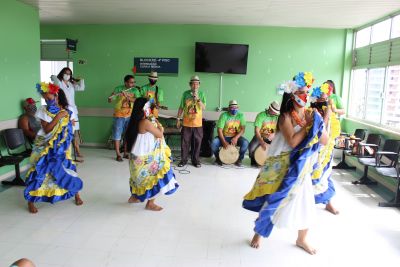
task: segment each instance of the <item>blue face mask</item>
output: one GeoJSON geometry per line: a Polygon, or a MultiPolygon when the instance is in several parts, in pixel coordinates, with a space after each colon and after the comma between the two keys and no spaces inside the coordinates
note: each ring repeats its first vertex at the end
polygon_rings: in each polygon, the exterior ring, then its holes
{"type": "Polygon", "coordinates": [[[230,110],[230,112],[232,115],[236,115],[237,114],[239,110],[237,109],[232,109],[234,110],[230,110]]]}
{"type": "Polygon", "coordinates": [[[56,100],[54,99],[50,100],[45,100],[45,101],[48,107],[49,106],[54,106],[56,104],[56,100]]]}
{"type": "Polygon", "coordinates": [[[152,85],[156,84],[157,80],[149,79],[149,83],[152,85]]]}

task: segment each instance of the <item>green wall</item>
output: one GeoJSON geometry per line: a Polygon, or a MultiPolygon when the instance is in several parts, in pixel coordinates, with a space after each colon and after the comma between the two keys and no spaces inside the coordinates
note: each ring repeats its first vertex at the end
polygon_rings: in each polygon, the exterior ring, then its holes
{"type": "MultiPolygon", "coordinates": [[[[18,118],[22,111],[20,101],[28,97],[39,98],[35,91],[35,84],[40,78],[39,74],[40,72],[40,24],[38,11],[32,7],[13,0],[2,0],[0,3],[0,34],[1,38],[0,45],[0,87],[2,94],[0,101],[0,121],[10,120],[18,118]]],[[[14,166],[5,166],[0,168],[0,175],[14,169],[14,166]]],[[[0,143],[0,148],[4,153],[4,144],[0,143]]]]}
{"type": "Polygon", "coordinates": [[[21,108],[20,101],[28,97],[34,97],[38,100],[39,96],[35,92],[35,83],[39,81],[40,50],[40,25],[38,11],[32,7],[13,0],[2,0],[0,3],[0,31],[1,35],[0,48],[0,88],[4,95],[0,99],[0,105],[1,109],[0,116],[0,120],[16,119],[21,113],[21,108]]]}
{"type": "MultiPolygon", "coordinates": [[[[41,25],[41,39],[60,39],[69,38],[78,39],[78,51],[72,55],[75,75],[85,77],[86,91],[75,94],[78,107],[112,107],[105,100],[114,87],[122,83],[123,75],[131,73],[134,56],[170,57],[179,57],[179,76],[162,76],[159,80],[159,85],[165,90],[165,104],[171,109],[177,109],[182,92],[188,89],[188,79],[194,72],[194,45],[196,41],[250,44],[247,75],[237,75],[227,74],[223,76],[223,102],[225,106],[230,99],[238,99],[242,111],[254,112],[263,110],[269,102],[275,99],[280,100],[280,96],[276,94],[276,86],[285,80],[289,79],[299,71],[313,71],[316,78],[317,85],[329,78],[337,82],[339,92],[343,79],[346,38],[346,30],[288,28],[276,27],[193,25],[149,25],[41,25]],[[77,59],[86,59],[87,65],[77,65],[77,59]]],[[[104,119],[93,117],[81,118],[81,128],[86,142],[105,142],[109,133],[111,122],[100,129],[94,126],[103,126],[104,119]]],[[[219,102],[219,74],[199,73],[201,81],[201,88],[207,95],[207,110],[215,110],[219,102]]],[[[146,77],[137,77],[137,82],[140,86],[146,82],[146,77]]],[[[251,138],[253,129],[249,126],[245,136],[251,138]]]]}

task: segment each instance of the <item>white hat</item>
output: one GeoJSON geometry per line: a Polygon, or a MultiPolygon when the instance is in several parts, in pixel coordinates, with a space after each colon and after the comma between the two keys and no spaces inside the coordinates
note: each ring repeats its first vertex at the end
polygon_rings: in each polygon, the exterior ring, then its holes
{"type": "Polygon", "coordinates": [[[155,80],[159,79],[158,78],[158,76],[157,72],[153,71],[152,70],[148,76],[148,78],[155,80]]]}
{"type": "Polygon", "coordinates": [[[196,76],[192,76],[190,80],[190,82],[195,82],[196,81],[200,82],[199,76],[195,75],[196,76]]]}
{"type": "Polygon", "coordinates": [[[235,100],[230,100],[229,102],[229,106],[236,105],[238,105],[237,101],[235,100]]]}
{"type": "Polygon", "coordinates": [[[273,101],[269,106],[269,110],[270,109],[274,112],[278,114],[280,113],[280,105],[277,101],[273,101]]]}

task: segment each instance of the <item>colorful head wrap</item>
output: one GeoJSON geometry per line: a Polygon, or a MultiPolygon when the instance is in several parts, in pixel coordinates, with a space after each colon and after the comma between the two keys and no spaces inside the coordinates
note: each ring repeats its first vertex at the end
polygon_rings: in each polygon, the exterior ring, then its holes
{"type": "Polygon", "coordinates": [[[316,102],[318,98],[320,98],[321,97],[323,93],[327,94],[328,98],[331,94],[333,89],[331,85],[330,84],[325,82],[321,86],[313,88],[311,95],[311,102],[316,102]]]}
{"type": "Polygon", "coordinates": [[[57,94],[59,90],[59,87],[56,85],[51,83],[41,82],[36,84],[36,88],[38,92],[38,93],[42,94],[47,93],[53,94],[57,94]]]}
{"type": "Polygon", "coordinates": [[[309,88],[313,85],[314,80],[313,76],[311,72],[299,72],[293,79],[292,81],[288,81],[280,85],[280,88],[284,90],[285,93],[289,93],[290,94],[295,92],[301,88],[305,87],[309,88]]]}

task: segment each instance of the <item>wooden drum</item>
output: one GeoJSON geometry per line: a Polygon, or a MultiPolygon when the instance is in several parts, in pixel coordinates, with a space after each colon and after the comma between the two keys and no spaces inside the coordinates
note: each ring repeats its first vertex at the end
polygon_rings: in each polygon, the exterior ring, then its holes
{"type": "Polygon", "coordinates": [[[232,145],[228,145],[228,146],[225,150],[222,146],[219,152],[219,158],[223,164],[232,164],[236,162],[239,158],[239,149],[236,147],[232,145]]]}

